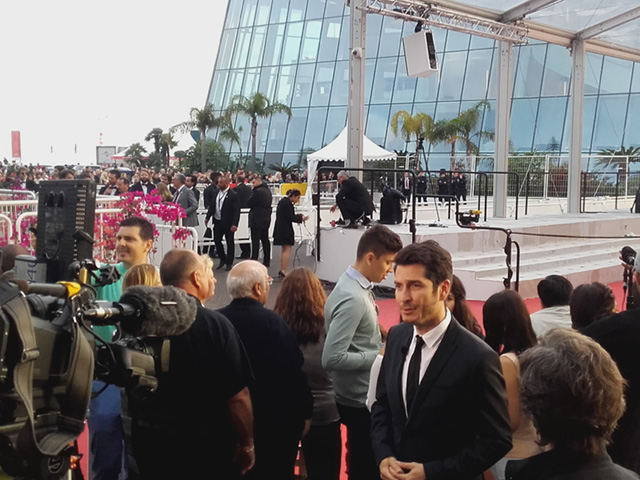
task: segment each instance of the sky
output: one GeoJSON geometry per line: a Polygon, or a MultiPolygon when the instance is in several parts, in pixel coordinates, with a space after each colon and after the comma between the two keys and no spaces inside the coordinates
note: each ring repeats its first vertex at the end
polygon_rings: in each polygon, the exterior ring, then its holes
{"type": "MultiPolygon", "coordinates": [[[[22,159],[23,164],[92,164],[96,162],[96,145],[126,146],[139,142],[152,149],[143,139],[152,128],[159,127],[166,131],[172,126],[188,119],[191,107],[202,108],[206,101],[227,6],[227,0],[35,0],[31,1],[1,0],[0,5],[0,161],[4,158],[11,160],[11,131],[21,131],[22,159]]],[[[181,137],[178,149],[186,149],[194,143],[188,135],[176,134],[181,137]]]]}

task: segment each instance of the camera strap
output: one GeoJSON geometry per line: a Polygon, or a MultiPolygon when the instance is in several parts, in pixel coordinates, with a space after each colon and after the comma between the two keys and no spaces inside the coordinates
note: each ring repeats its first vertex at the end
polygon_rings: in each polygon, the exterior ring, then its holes
{"type": "Polygon", "coordinates": [[[2,309],[14,324],[22,346],[21,357],[14,368],[13,375],[15,391],[24,405],[28,419],[18,436],[16,448],[18,452],[29,455],[57,456],[84,431],[84,421],[90,398],[93,373],[93,358],[90,344],[80,330],[76,322],[72,322],[72,341],[67,383],[67,391],[58,400],[61,409],[57,421],[57,430],[49,432],[40,439],[36,437],[33,398],[33,384],[34,362],[39,355],[35,334],[27,301],[16,288],[14,297],[9,298],[7,290],[3,292],[2,309]]]}

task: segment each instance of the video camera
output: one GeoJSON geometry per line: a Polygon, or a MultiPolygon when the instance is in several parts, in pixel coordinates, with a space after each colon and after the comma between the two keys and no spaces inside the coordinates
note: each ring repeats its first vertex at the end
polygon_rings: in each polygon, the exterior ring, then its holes
{"type": "Polygon", "coordinates": [[[96,288],[118,279],[119,273],[112,267],[98,268],[91,259],[72,264],[78,273],[76,281],[64,281],[53,284],[31,284],[18,280],[0,283],[0,465],[7,474],[29,479],[57,480],[67,472],[74,449],[71,445],[83,431],[94,378],[126,388],[129,395],[144,397],[153,393],[158,386],[158,377],[168,370],[169,350],[169,337],[185,332],[195,319],[196,301],[181,290],[170,287],[130,287],[118,302],[96,301],[96,288]],[[91,329],[91,325],[119,325],[118,333],[127,333],[115,342],[104,342],[91,329]]]}

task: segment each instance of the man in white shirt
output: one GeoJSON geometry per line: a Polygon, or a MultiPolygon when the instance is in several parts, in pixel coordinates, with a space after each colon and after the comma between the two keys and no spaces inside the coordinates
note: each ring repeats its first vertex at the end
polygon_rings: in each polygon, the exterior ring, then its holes
{"type": "Polygon", "coordinates": [[[569,280],[559,275],[549,275],[538,283],[537,288],[538,293],[542,306],[540,311],[531,314],[531,321],[534,332],[539,339],[547,331],[555,328],[572,328],[572,325],[569,306],[569,302],[573,287],[569,280]]]}
{"type": "Polygon", "coordinates": [[[511,432],[504,381],[498,355],[476,336],[459,325],[445,306],[452,279],[451,255],[433,240],[404,247],[395,257],[395,281],[396,297],[403,322],[390,329],[377,387],[376,400],[371,411],[371,429],[372,445],[382,480],[454,478],[468,480],[482,478],[483,473],[511,449],[511,432]]]}

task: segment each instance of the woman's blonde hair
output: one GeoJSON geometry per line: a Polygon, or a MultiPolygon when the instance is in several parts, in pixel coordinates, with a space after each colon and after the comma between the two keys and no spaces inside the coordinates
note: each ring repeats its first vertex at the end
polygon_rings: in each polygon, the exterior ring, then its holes
{"type": "Polygon", "coordinates": [[[123,290],[131,286],[141,285],[146,286],[160,286],[162,285],[158,269],[154,265],[148,264],[137,264],[128,269],[123,278],[123,290]]]}

